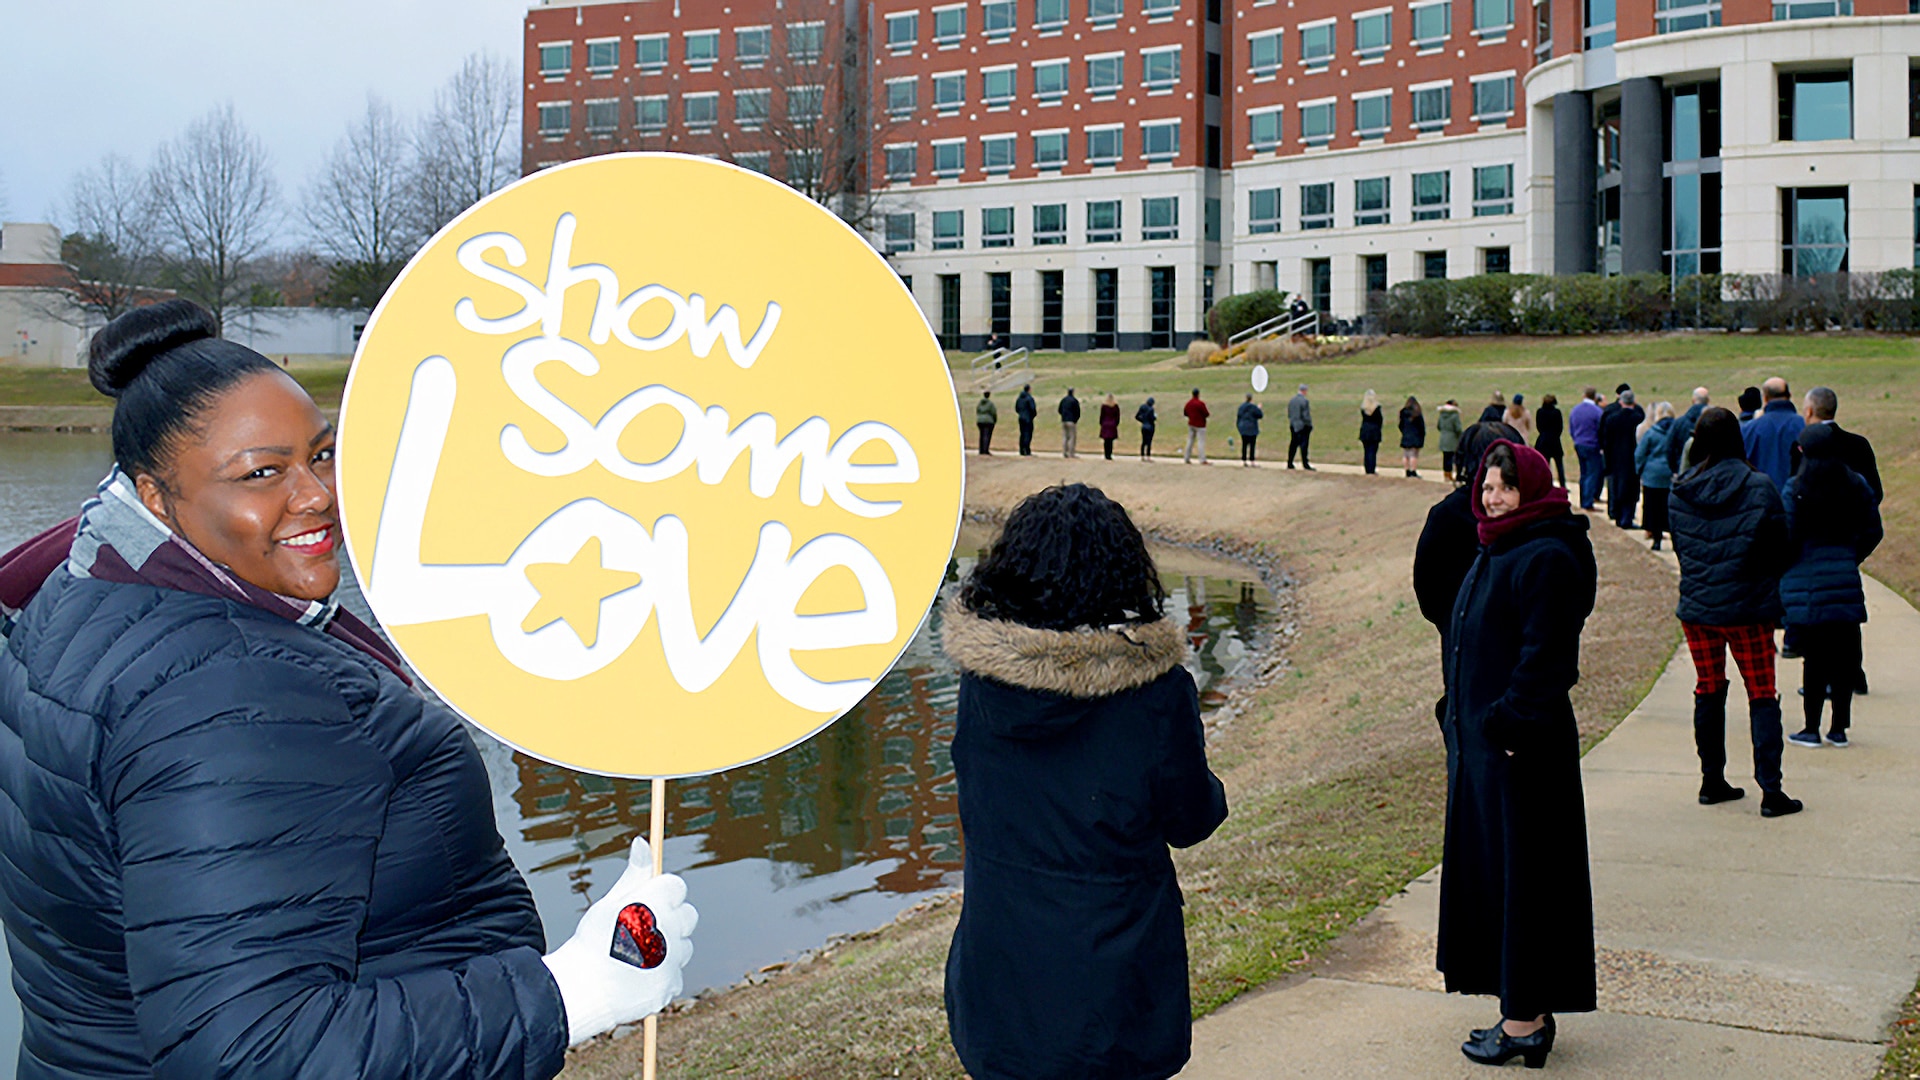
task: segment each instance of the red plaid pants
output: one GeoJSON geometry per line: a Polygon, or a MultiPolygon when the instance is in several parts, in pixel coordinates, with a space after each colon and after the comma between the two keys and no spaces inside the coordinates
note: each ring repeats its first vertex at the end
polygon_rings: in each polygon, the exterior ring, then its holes
{"type": "Polygon", "coordinates": [[[1725,665],[1726,652],[1731,651],[1751,702],[1778,697],[1775,679],[1775,654],[1772,626],[1760,624],[1724,627],[1683,622],[1683,631],[1697,675],[1695,695],[1718,693],[1729,686],[1725,665]]]}

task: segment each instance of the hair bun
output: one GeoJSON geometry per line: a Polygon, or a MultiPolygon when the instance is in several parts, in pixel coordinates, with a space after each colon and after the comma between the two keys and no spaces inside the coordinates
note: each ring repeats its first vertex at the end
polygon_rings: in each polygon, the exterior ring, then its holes
{"type": "Polygon", "coordinates": [[[90,342],[88,371],[91,384],[105,395],[117,398],[155,359],[174,348],[193,341],[218,337],[218,323],[209,311],[188,299],[173,299],[129,310],[102,328],[90,342]]]}

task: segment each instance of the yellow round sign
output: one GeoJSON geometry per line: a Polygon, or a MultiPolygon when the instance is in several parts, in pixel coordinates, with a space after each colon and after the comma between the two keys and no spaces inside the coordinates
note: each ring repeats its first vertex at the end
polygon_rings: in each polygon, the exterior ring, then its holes
{"type": "Polygon", "coordinates": [[[959,414],[943,355],[917,305],[885,262],[841,220],[780,183],[726,164],[681,155],[625,154],[578,161],[528,177],[477,204],[420,251],[367,324],[341,408],[339,490],[347,548],[373,610],[408,661],[447,702],[502,741],[569,768],[621,776],[693,776],[755,761],[808,738],[859,701],[907,646],[939,590],[959,524],[964,463],[959,414]]]}

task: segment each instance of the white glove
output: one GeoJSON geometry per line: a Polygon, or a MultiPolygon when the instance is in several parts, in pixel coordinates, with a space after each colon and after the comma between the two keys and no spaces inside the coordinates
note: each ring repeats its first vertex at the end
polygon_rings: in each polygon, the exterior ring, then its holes
{"type": "Polygon", "coordinates": [[[693,954],[690,938],[699,918],[696,909],[685,902],[686,885],[678,875],[653,876],[650,846],[644,838],[634,840],[627,868],[609,891],[586,910],[571,938],[543,959],[559,988],[567,1016],[569,1047],[620,1025],[632,1023],[661,1010],[680,993],[683,983],[682,970],[693,954]],[[647,933],[647,916],[638,910],[626,920],[626,932],[621,932],[621,911],[637,903],[651,913],[653,933],[647,933]],[[638,962],[657,962],[657,966],[643,968],[638,962]],[[637,942],[632,930],[639,930],[643,939],[637,942]],[[620,952],[634,959],[617,958],[620,952]]]}

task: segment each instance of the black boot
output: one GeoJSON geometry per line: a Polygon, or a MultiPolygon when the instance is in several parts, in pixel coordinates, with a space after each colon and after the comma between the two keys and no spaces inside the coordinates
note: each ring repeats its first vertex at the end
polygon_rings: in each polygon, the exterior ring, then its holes
{"type": "Polygon", "coordinates": [[[1553,1017],[1548,1015],[1542,1028],[1530,1036],[1516,1037],[1506,1034],[1503,1023],[1490,1029],[1474,1030],[1472,1038],[1461,1046],[1463,1054],[1476,1063],[1498,1067],[1515,1057],[1521,1057],[1528,1068],[1542,1069],[1554,1044],[1556,1030],[1553,1017]]]}
{"type": "Polygon", "coordinates": [[[1723,776],[1726,761],[1725,740],[1726,701],[1728,688],[1724,686],[1711,694],[1696,694],[1693,723],[1697,753],[1700,759],[1703,779],[1698,798],[1701,805],[1710,805],[1742,798],[1745,793],[1743,789],[1729,785],[1723,776]]]}
{"type": "Polygon", "coordinates": [[[1763,793],[1771,798],[1780,792],[1782,780],[1782,756],[1785,743],[1780,703],[1777,697],[1750,701],[1750,731],[1753,750],[1754,776],[1763,793]]]}
{"type": "Polygon", "coordinates": [[[1764,791],[1761,807],[1761,816],[1769,818],[1791,815],[1800,812],[1803,808],[1803,801],[1787,796],[1782,790],[1764,791]]]}

